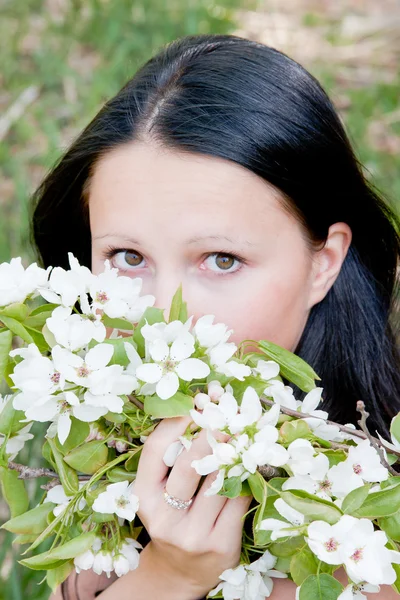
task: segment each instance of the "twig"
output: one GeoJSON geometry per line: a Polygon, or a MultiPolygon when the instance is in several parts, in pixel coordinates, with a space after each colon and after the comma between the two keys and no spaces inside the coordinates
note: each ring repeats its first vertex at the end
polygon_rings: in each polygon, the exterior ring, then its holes
{"type": "Polygon", "coordinates": [[[128,396],[128,397],[130,401],[131,402],[137,407],[141,410],[144,410],[144,405],[136,396],[132,395],[128,396]]]}
{"type": "Polygon", "coordinates": [[[58,479],[58,474],[50,469],[44,468],[33,468],[20,464],[16,463],[12,461],[9,461],[8,466],[9,469],[15,470],[19,472],[19,479],[29,479],[41,477],[54,477],[58,479]]]}
{"type": "Polygon", "coordinates": [[[399,475],[388,463],[383,452],[380,444],[378,444],[370,433],[366,424],[367,419],[369,414],[365,409],[365,405],[362,400],[358,400],[356,406],[357,411],[361,414],[361,418],[358,422],[359,426],[365,434],[370,443],[374,448],[379,455],[381,464],[386,468],[394,475],[399,475]]]}
{"type": "Polygon", "coordinates": [[[11,105],[0,119],[0,141],[3,140],[14,123],[20,119],[29,105],[37,99],[39,95],[39,86],[32,85],[25,89],[18,97],[12,105],[11,105]]]}

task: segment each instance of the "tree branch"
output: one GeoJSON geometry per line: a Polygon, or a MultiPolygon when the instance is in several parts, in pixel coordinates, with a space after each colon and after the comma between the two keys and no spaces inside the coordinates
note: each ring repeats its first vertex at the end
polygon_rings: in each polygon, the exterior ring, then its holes
{"type": "Polygon", "coordinates": [[[357,411],[361,413],[361,418],[358,422],[359,426],[365,434],[370,443],[374,448],[378,454],[380,459],[381,464],[393,474],[397,476],[398,474],[396,470],[392,468],[386,460],[384,453],[382,449],[381,444],[378,444],[370,433],[366,424],[367,419],[369,415],[365,408],[365,404],[362,400],[358,400],[356,405],[357,411]]]}

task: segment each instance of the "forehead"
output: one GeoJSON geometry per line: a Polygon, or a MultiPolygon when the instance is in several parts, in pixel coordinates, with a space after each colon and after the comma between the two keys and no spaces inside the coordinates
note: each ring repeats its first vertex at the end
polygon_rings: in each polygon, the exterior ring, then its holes
{"type": "Polygon", "coordinates": [[[140,228],[145,227],[149,219],[156,226],[160,221],[167,225],[183,226],[192,236],[203,234],[206,227],[208,234],[222,234],[235,229],[241,231],[246,235],[250,232],[262,235],[266,226],[282,226],[288,220],[295,220],[284,209],[279,192],[271,185],[247,169],[231,161],[206,155],[179,152],[138,142],[131,142],[110,151],[97,162],[91,178],[88,195],[91,228],[129,227],[140,220],[140,228]]]}

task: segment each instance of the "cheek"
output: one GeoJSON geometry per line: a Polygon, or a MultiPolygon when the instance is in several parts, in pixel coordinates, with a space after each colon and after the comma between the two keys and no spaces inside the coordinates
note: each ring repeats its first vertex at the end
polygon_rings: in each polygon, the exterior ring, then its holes
{"type": "MultiPolygon", "coordinates": [[[[301,277],[292,273],[286,276],[281,275],[257,285],[244,287],[232,300],[221,315],[221,320],[235,331],[229,340],[239,344],[242,340],[249,339],[257,341],[264,339],[275,343],[292,351],[295,349],[306,323],[308,314],[307,301],[306,273],[301,277]]],[[[248,345],[246,351],[255,351],[256,347],[248,345]]]]}

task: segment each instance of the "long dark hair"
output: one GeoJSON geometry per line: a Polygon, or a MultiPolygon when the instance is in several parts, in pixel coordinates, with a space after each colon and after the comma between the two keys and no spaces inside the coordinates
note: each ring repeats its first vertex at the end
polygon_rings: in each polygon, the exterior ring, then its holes
{"type": "Polygon", "coordinates": [[[32,206],[32,239],[40,264],[67,266],[67,251],[72,251],[82,264],[91,267],[91,241],[85,192],[97,159],[112,148],[133,140],[151,140],[167,148],[219,157],[238,163],[274,185],[302,224],[311,245],[324,243],[330,224],[345,221],[352,229],[352,242],[338,278],[324,299],[313,308],[296,352],[312,365],[322,380],[326,407],[331,418],[343,423],[356,421],[355,403],[363,399],[369,412],[371,428],[385,432],[392,416],[400,411],[400,361],[394,328],[394,300],[397,296],[396,271],[400,253],[399,222],[394,213],[365,178],[334,107],[317,80],[301,66],[281,52],[256,42],[232,35],[196,35],[181,38],[163,47],[159,53],[146,62],[116,96],[106,103],[44,180],[34,195],[32,206]]]}

